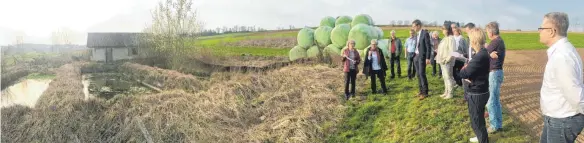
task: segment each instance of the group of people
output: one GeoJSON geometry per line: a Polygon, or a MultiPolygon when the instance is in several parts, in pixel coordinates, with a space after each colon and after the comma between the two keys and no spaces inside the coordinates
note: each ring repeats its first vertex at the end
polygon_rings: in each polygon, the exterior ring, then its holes
{"type": "MultiPolygon", "coordinates": [[[[412,23],[412,27],[404,47],[401,40],[395,36],[395,30],[391,32],[387,50],[389,55],[391,80],[395,77],[394,65],[397,65],[397,76],[401,78],[400,56],[403,48],[407,61],[407,77],[411,80],[417,76],[418,90],[417,97],[422,100],[428,97],[428,83],[426,75],[426,68],[428,64],[432,65],[432,75],[443,79],[445,90],[441,97],[448,100],[453,97],[454,90],[462,85],[464,92],[464,98],[467,102],[472,128],[477,137],[471,138],[470,142],[488,142],[488,134],[502,130],[502,112],[500,100],[500,88],[504,78],[503,66],[505,59],[505,44],[499,33],[499,25],[496,21],[488,23],[484,30],[476,27],[472,22],[461,27],[456,23],[445,21],[441,28],[444,37],[440,40],[438,31],[430,32],[422,28],[422,22],[416,19],[412,23]],[[489,117],[491,127],[487,130],[485,118],[489,117]],[[462,35],[462,27],[468,36],[466,39],[462,35]],[[491,40],[488,44],[486,38],[491,40]]],[[[567,14],[559,12],[552,12],[544,16],[543,24],[538,30],[540,34],[540,42],[548,46],[548,58],[541,91],[541,109],[544,116],[544,127],[540,141],[544,143],[549,142],[573,142],[584,127],[584,84],[582,84],[582,64],[580,56],[573,46],[567,39],[567,31],[569,23],[567,14]]],[[[365,75],[370,76],[372,92],[385,94],[388,92],[385,81],[385,75],[388,67],[385,61],[385,55],[377,46],[377,40],[372,40],[370,47],[365,52],[363,71],[365,75]],[[376,79],[380,80],[382,92],[376,90],[376,79]]],[[[344,72],[346,77],[345,88],[345,96],[347,100],[355,96],[355,81],[361,57],[355,48],[355,41],[350,39],[347,43],[347,49],[342,51],[344,72]]]]}

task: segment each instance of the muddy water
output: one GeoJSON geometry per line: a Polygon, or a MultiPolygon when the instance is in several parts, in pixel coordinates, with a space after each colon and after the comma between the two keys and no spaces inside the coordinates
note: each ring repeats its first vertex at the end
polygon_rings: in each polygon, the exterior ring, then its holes
{"type": "Polygon", "coordinates": [[[44,91],[48,88],[49,84],[52,80],[50,79],[27,79],[9,87],[2,91],[1,97],[1,101],[0,106],[3,107],[7,107],[15,105],[19,105],[28,106],[32,108],[34,107],[37,101],[44,91]]]}

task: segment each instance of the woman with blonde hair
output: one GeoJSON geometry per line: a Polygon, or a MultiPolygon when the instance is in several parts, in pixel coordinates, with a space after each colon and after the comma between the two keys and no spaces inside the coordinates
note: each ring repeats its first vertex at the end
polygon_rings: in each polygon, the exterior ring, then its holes
{"type": "Polygon", "coordinates": [[[343,66],[343,70],[345,74],[345,97],[347,100],[351,97],[355,97],[355,90],[356,76],[358,72],[358,67],[357,67],[360,62],[360,56],[358,52],[354,47],[355,45],[355,41],[353,40],[348,40],[347,43],[347,48],[342,51],[342,55],[343,59],[342,58],[343,66]],[[351,89],[349,92],[349,85],[351,85],[351,89]]]}
{"type": "Polygon", "coordinates": [[[471,120],[471,126],[473,130],[477,137],[471,138],[470,141],[473,142],[488,143],[488,133],[486,128],[486,124],[484,115],[485,111],[485,106],[489,98],[489,86],[490,58],[488,52],[484,46],[485,42],[485,35],[483,31],[477,28],[473,28],[468,32],[470,41],[470,46],[477,52],[473,55],[471,60],[467,64],[463,66],[459,74],[463,80],[467,81],[468,83],[464,88],[467,97],[468,109],[471,120]]]}
{"type": "Polygon", "coordinates": [[[436,63],[440,64],[441,69],[445,87],[444,92],[440,97],[445,98],[443,99],[448,99],[452,98],[453,90],[455,83],[453,76],[453,73],[454,59],[451,55],[452,51],[453,53],[455,49],[455,40],[453,36],[452,28],[450,26],[450,22],[446,21],[443,26],[442,29],[443,33],[445,36],[441,41],[437,49],[437,54],[435,58],[436,62],[436,63]]]}

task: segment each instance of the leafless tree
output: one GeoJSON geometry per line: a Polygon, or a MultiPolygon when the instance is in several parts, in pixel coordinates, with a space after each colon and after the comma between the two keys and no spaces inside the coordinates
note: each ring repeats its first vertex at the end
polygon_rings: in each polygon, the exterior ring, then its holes
{"type": "Polygon", "coordinates": [[[202,23],[197,16],[196,10],[192,8],[192,0],[167,0],[165,1],[161,1],[152,13],[153,21],[151,25],[146,28],[145,32],[148,33],[146,37],[147,42],[152,45],[147,46],[149,50],[148,53],[166,58],[168,66],[173,69],[178,69],[182,68],[181,63],[190,53],[194,51],[191,47],[198,35],[194,33],[202,32],[202,23]],[[189,34],[194,36],[182,36],[185,34],[189,34]]]}

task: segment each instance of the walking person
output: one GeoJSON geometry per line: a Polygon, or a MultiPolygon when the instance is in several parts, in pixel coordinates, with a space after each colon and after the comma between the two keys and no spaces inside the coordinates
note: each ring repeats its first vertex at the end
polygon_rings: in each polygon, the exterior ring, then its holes
{"type": "Polygon", "coordinates": [[[342,61],[344,66],[343,65],[343,70],[345,74],[345,97],[348,101],[351,97],[355,97],[355,88],[356,76],[358,72],[358,63],[359,65],[361,59],[359,54],[357,50],[354,48],[355,44],[355,40],[350,40],[346,43],[348,48],[343,51],[343,57],[342,61]],[[351,86],[349,92],[349,85],[351,86]]]}
{"type": "Polygon", "coordinates": [[[367,57],[365,60],[365,65],[364,63],[365,68],[370,68],[369,73],[371,77],[371,85],[372,93],[375,94],[379,93],[376,89],[376,77],[378,78],[381,84],[382,91],[381,93],[383,94],[387,94],[387,88],[385,82],[385,75],[387,70],[387,66],[383,53],[377,46],[377,39],[372,39],[371,42],[370,48],[366,50],[367,57]]]}
{"type": "Polygon", "coordinates": [[[470,139],[470,142],[488,143],[488,133],[486,127],[485,117],[483,115],[485,111],[485,106],[489,99],[489,70],[490,58],[487,49],[484,48],[485,39],[485,34],[478,27],[473,29],[469,30],[469,40],[471,45],[477,53],[473,55],[471,60],[463,66],[459,74],[464,79],[470,83],[464,89],[467,96],[468,109],[471,121],[471,126],[476,136],[470,139]]]}
{"type": "Polygon", "coordinates": [[[433,31],[432,34],[431,38],[432,42],[431,41],[432,47],[432,54],[430,60],[431,60],[432,70],[432,76],[434,76],[438,75],[438,77],[442,77],[442,70],[440,66],[440,64],[436,64],[436,62],[435,57],[437,56],[437,52],[438,46],[441,40],[439,37],[439,32],[437,31],[433,31]]]}
{"type": "Polygon", "coordinates": [[[541,26],[538,30],[539,32],[540,42],[549,47],[547,51],[548,60],[543,77],[542,87],[540,92],[541,96],[540,103],[542,113],[544,117],[544,126],[540,140],[541,143],[574,143],[577,137],[581,132],[584,127],[584,91],[582,65],[582,59],[578,52],[567,38],[567,30],[569,26],[569,21],[567,13],[557,12],[553,12],[545,15],[541,26]]]}
{"type": "Polygon", "coordinates": [[[486,48],[489,53],[491,60],[490,64],[489,83],[489,93],[490,91],[489,101],[487,104],[488,111],[490,124],[489,133],[493,133],[502,130],[502,107],[500,101],[500,88],[504,78],[503,67],[505,56],[505,46],[504,42],[499,34],[499,24],[496,22],[491,22],[486,25],[486,32],[488,37],[491,41],[486,48]]]}
{"type": "Polygon", "coordinates": [[[452,98],[453,94],[453,90],[455,85],[455,82],[453,76],[453,68],[455,60],[453,56],[451,56],[451,53],[455,51],[455,41],[452,30],[450,26],[450,22],[446,21],[443,26],[442,29],[443,33],[445,36],[442,40],[438,46],[438,50],[436,58],[435,58],[438,64],[439,63],[442,69],[445,90],[443,95],[439,96],[445,99],[449,99],[452,98]]]}
{"type": "Polygon", "coordinates": [[[391,51],[390,58],[390,62],[391,74],[390,78],[392,79],[395,77],[394,66],[396,63],[397,65],[397,73],[398,77],[401,77],[401,72],[400,55],[402,51],[402,44],[401,40],[397,37],[395,35],[395,30],[393,30],[389,33],[391,33],[391,36],[389,44],[389,51],[391,51]]]}
{"type": "Polygon", "coordinates": [[[417,72],[418,77],[419,93],[417,96],[419,96],[419,100],[422,100],[428,96],[429,89],[428,88],[428,83],[426,75],[426,65],[431,63],[430,62],[430,56],[432,52],[431,39],[427,30],[423,30],[422,28],[422,24],[420,20],[417,19],[412,22],[412,29],[417,32],[416,41],[416,46],[414,62],[415,68],[417,72]]]}
{"type": "Polygon", "coordinates": [[[405,45],[407,56],[406,54],[407,61],[407,65],[408,79],[411,80],[415,77],[416,70],[414,66],[414,61],[416,46],[416,35],[414,29],[410,30],[410,36],[406,41],[406,47],[405,45]]]}

